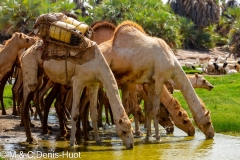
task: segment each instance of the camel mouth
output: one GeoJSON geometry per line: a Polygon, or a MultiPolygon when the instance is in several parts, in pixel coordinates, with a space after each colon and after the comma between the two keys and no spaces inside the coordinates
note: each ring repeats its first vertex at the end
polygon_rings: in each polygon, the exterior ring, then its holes
{"type": "Polygon", "coordinates": [[[213,86],[209,86],[208,89],[210,91],[215,87],[213,86]]]}
{"type": "Polygon", "coordinates": [[[130,144],[126,146],[126,149],[133,149],[133,144],[131,142],[130,144]]]}
{"type": "Polygon", "coordinates": [[[214,132],[209,132],[207,136],[206,134],[206,139],[213,139],[214,135],[214,132]]]}

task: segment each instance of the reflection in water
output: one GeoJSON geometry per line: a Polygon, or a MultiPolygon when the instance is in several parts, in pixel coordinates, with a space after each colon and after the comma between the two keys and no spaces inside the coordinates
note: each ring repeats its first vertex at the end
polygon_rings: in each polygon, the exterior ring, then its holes
{"type": "MultiPolygon", "coordinates": [[[[69,141],[57,141],[53,138],[49,140],[39,140],[39,145],[30,145],[27,143],[16,143],[20,141],[12,141],[9,143],[3,145],[2,146],[0,142],[0,151],[8,150],[27,153],[30,151],[33,151],[30,153],[56,153],[60,154],[65,153],[81,153],[81,159],[91,159],[108,160],[112,159],[117,160],[123,160],[130,159],[132,160],[147,159],[205,159],[209,160],[218,159],[240,159],[240,155],[239,151],[240,147],[240,136],[234,136],[219,134],[215,134],[214,139],[206,140],[204,134],[197,131],[195,137],[189,137],[182,131],[176,128],[173,135],[166,135],[162,129],[162,134],[161,141],[155,141],[155,137],[151,137],[147,142],[144,137],[135,138],[135,144],[133,150],[126,150],[122,140],[117,137],[115,133],[115,128],[111,128],[106,132],[102,132],[101,134],[103,138],[102,145],[100,146],[96,145],[95,141],[82,142],[80,145],[73,147],[69,147],[69,141]]],[[[142,133],[146,133],[145,129],[141,126],[142,133]]],[[[56,158],[59,159],[66,159],[66,155],[65,157],[56,158]]],[[[77,159],[75,158],[67,157],[70,159],[77,159]]],[[[36,157],[38,155],[30,154],[36,157]]]]}

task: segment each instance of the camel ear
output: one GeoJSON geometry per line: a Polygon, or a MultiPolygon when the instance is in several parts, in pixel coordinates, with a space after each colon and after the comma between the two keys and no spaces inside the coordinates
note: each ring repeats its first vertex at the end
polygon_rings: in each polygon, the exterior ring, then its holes
{"type": "Polygon", "coordinates": [[[198,78],[198,73],[195,73],[195,77],[198,78]]]}
{"type": "Polygon", "coordinates": [[[178,116],[182,116],[182,111],[179,111],[178,114],[178,116]]]}
{"type": "Polygon", "coordinates": [[[208,109],[207,112],[205,114],[206,116],[210,114],[210,111],[208,109]]]}
{"type": "Polygon", "coordinates": [[[119,122],[120,125],[123,121],[120,117],[119,122]]]}

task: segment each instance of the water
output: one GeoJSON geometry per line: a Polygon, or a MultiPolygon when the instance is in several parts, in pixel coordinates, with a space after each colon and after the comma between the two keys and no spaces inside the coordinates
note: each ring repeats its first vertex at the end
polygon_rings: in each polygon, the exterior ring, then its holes
{"type": "MultiPolygon", "coordinates": [[[[40,133],[38,137],[38,145],[30,145],[22,140],[19,143],[19,139],[14,139],[3,145],[0,144],[0,151],[16,151],[17,155],[11,159],[21,159],[20,156],[23,155],[25,159],[44,159],[44,155],[48,159],[76,159],[80,159],[103,160],[113,159],[116,160],[125,160],[132,159],[130,160],[151,159],[166,159],[203,160],[212,160],[216,159],[221,160],[231,160],[240,159],[240,135],[225,135],[216,133],[214,138],[206,141],[203,132],[196,131],[195,137],[189,137],[182,131],[176,128],[173,135],[166,135],[163,129],[161,131],[162,134],[161,141],[156,141],[154,137],[151,137],[147,142],[144,135],[135,139],[134,149],[130,150],[126,150],[122,141],[115,135],[115,127],[100,131],[102,139],[102,145],[96,145],[95,141],[81,142],[80,145],[73,147],[69,147],[69,141],[58,141],[54,138],[54,134],[49,140],[42,140],[40,133]]],[[[55,116],[50,116],[50,122],[56,120],[55,116]]],[[[146,133],[145,129],[141,125],[141,132],[146,133]]]]}

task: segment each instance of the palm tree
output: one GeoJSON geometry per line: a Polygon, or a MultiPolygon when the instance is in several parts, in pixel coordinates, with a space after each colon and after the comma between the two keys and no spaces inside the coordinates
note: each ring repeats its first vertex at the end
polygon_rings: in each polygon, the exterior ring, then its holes
{"type": "Polygon", "coordinates": [[[217,0],[170,0],[169,2],[171,7],[175,13],[181,16],[187,17],[191,19],[195,24],[197,27],[202,28],[218,22],[219,20],[220,12],[219,7],[216,1],[217,0]]]}

